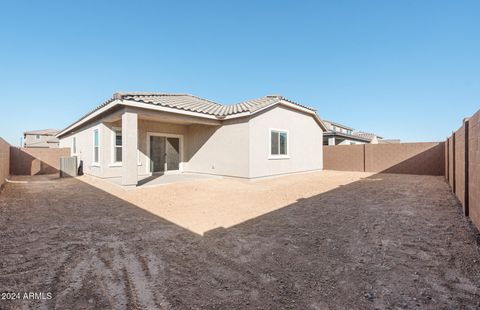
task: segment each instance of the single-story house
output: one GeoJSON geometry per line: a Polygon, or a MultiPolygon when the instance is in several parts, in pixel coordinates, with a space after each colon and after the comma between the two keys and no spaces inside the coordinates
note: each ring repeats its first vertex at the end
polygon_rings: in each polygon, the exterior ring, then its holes
{"type": "Polygon", "coordinates": [[[59,140],[55,137],[59,132],[59,130],[53,129],[45,129],[41,130],[29,131],[24,132],[23,136],[24,140],[23,146],[26,148],[58,148],[59,144],[59,140]]]}
{"type": "Polygon", "coordinates": [[[121,178],[123,186],[136,186],[139,177],[159,173],[178,173],[187,172],[246,178],[256,178],[291,173],[321,170],[323,166],[322,141],[326,128],[314,109],[299,104],[276,95],[250,100],[232,105],[223,105],[188,94],[146,93],[115,93],[113,97],[56,135],[60,140],[60,147],[71,147],[71,156],[77,156],[82,165],[84,173],[102,178],[121,178]]]}

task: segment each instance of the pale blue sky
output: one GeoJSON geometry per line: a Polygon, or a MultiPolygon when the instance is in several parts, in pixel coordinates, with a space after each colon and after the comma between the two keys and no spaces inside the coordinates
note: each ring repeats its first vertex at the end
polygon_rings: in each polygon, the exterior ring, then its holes
{"type": "Polygon", "coordinates": [[[0,136],[17,145],[23,131],[48,128],[63,128],[108,98],[116,91],[148,91],[185,92],[227,104],[274,93],[316,108],[321,117],[388,137],[411,141],[441,140],[460,125],[462,118],[480,109],[480,1],[336,1],[326,1],[74,1],[2,1],[0,11],[0,76],[1,104],[0,136]]]}

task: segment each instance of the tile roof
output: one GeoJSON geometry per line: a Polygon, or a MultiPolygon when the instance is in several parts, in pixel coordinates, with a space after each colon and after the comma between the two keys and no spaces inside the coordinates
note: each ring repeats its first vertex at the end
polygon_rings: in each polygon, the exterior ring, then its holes
{"type": "Polygon", "coordinates": [[[44,130],[28,131],[24,132],[24,134],[35,135],[48,135],[55,136],[58,132],[59,134],[59,130],[55,129],[42,129],[44,130]]]}
{"type": "Polygon", "coordinates": [[[251,113],[280,101],[280,100],[284,100],[301,107],[314,111],[314,109],[297,103],[276,95],[262,97],[257,99],[253,99],[231,105],[224,105],[188,94],[149,93],[117,93],[112,97],[115,99],[129,100],[183,110],[187,111],[196,112],[221,117],[247,112],[251,113]]]}
{"type": "Polygon", "coordinates": [[[370,140],[370,141],[374,139],[375,137],[380,138],[382,138],[373,133],[369,133],[360,131],[355,131],[357,132],[353,132],[353,135],[366,139],[370,140]]]}
{"type": "Polygon", "coordinates": [[[57,137],[63,135],[66,131],[72,127],[76,126],[85,119],[99,110],[116,100],[122,100],[131,101],[176,109],[186,111],[199,113],[215,117],[219,119],[243,113],[253,113],[264,108],[282,101],[295,105],[301,108],[307,109],[314,113],[321,127],[326,130],[325,126],[316,113],[315,109],[308,107],[287,99],[279,95],[271,95],[245,101],[231,105],[224,105],[212,101],[188,94],[174,93],[148,92],[118,92],[113,94],[112,98],[108,99],[75,122],[57,134],[57,137]]]}
{"type": "Polygon", "coordinates": [[[354,129],[345,125],[335,122],[327,120],[324,119],[323,122],[327,124],[334,125],[337,127],[339,127],[349,130],[354,130],[354,129]]]}

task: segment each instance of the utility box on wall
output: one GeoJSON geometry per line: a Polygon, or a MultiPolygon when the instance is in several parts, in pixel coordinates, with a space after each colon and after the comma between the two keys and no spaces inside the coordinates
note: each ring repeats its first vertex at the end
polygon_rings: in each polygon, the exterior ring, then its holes
{"type": "Polygon", "coordinates": [[[77,176],[77,159],[76,155],[71,157],[60,157],[60,176],[61,178],[66,177],[72,177],[77,176]]]}

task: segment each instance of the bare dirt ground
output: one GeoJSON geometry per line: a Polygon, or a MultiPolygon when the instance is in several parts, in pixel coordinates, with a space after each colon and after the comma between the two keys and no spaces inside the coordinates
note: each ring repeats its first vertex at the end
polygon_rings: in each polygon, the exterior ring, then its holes
{"type": "Polygon", "coordinates": [[[119,309],[133,308],[142,309],[377,309],[416,308],[439,309],[477,309],[480,305],[480,248],[476,239],[478,233],[461,212],[455,199],[441,177],[325,172],[250,182],[223,179],[170,185],[144,191],[119,192],[115,189],[98,188],[78,179],[28,178],[29,183],[9,183],[0,194],[0,292],[50,292],[53,299],[0,301],[0,308],[119,309]],[[205,220],[217,213],[219,220],[205,220]],[[195,216],[188,218],[188,211],[194,212],[195,216]],[[230,212],[235,220],[228,220],[230,212]]]}

